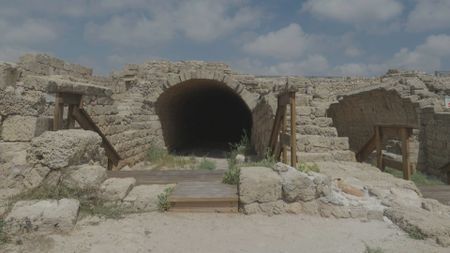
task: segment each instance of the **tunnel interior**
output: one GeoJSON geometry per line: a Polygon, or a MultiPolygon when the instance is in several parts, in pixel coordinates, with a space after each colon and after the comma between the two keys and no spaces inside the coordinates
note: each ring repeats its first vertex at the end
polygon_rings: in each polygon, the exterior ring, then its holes
{"type": "Polygon", "coordinates": [[[212,80],[196,79],[198,80],[189,80],[171,87],[163,92],[156,103],[156,110],[161,122],[164,140],[167,148],[171,153],[185,153],[202,152],[210,150],[217,150],[228,151],[230,147],[230,143],[235,143],[239,142],[244,133],[251,137],[252,119],[252,114],[248,107],[241,97],[233,90],[223,83],[212,80]]]}

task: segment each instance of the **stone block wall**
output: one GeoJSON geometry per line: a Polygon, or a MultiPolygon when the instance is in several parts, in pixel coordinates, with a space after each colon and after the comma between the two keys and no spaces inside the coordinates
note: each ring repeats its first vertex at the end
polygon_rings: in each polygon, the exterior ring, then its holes
{"type": "Polygon", "coordinates": [[[420,151],[419,161],[423,169],[429,173],[439,176],[444,179],[449,171],[438,170],[450,162],[450,113],[446,112],[434,112],[433,108],[427,108],[422,111],[421,116],[422,118],[420,140],[423,147],[420,151]]]}

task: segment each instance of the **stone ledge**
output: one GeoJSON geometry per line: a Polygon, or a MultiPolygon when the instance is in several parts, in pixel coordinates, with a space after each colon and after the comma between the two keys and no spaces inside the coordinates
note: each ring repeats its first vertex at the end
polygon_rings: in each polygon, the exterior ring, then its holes
{"type": "Polygon", "coordinates": [[[108,88],[91,84],[62,79],[62,76],[26,76],[22,84],[27,87],[46,92],[51,93],[63,92],[94,96],[108,96],[108,97],[112,95],[112,90],[108,88]]]}

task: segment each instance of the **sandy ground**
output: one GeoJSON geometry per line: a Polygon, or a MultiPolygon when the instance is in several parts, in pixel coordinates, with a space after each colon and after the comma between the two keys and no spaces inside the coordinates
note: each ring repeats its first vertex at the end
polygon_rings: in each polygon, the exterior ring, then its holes
{"type": "Polygon", "coordinates": [[[282,215],[269,217],[260,215],[224,214],[149,213],[130,215],[123,219],[102,221],[97,225],[88,225],[86,221],[80,221],[75,230],[69,235],[54,235],[38,238],[32,242],[26,242],[21,246],[14,246],[5,252],[52,252],[57,253],[84,252],[101,253],[124,252],[128,253],[141,252],[158,252],[165,253],[178,252],[189,253],[256,252],[254,253],[300,252],[361,253],[365,251],[365,244],[374,247],[380,247],[386,252],[407,253],[418,253],[449,252],[449,250],[438,246],[433,242],[410,239],[407,235],[395,226],[386,222],[376,221],[366,222],[350,219],[327,219],[302,215],[282,215]]]}

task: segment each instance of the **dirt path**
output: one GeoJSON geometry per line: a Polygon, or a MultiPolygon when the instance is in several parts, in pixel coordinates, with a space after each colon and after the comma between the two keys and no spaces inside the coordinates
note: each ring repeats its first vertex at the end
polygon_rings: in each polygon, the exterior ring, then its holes
{"type": "Polygon", "coordinates": [[[69,235],[53,235],[46,239],[41,237],[34,243],[26,243],[19,248],[6,252],[55,252],[100,253],[125,252],[129,253],[140,252],[154,252],[168,253],[173,252],[194,253],[256,252],[254,253],[297,252],[363,253],[365,249],[365,243],[372,247],[380,247],[386,252],[406,253],[421,252],[433,253],[448,252],[448,249],[437,246],[432,242],[411,239],[402,231],[389,223],[377,221],[365,222],[349,219],[329,219],[300,215],[283,215],[270,217],[257,215],[247,216],[239,214],[209,214],[150,213],[131,215],[119,220],[110,220],[104,221],[97,225],[77,225],[76,230],[69,235]]]}

